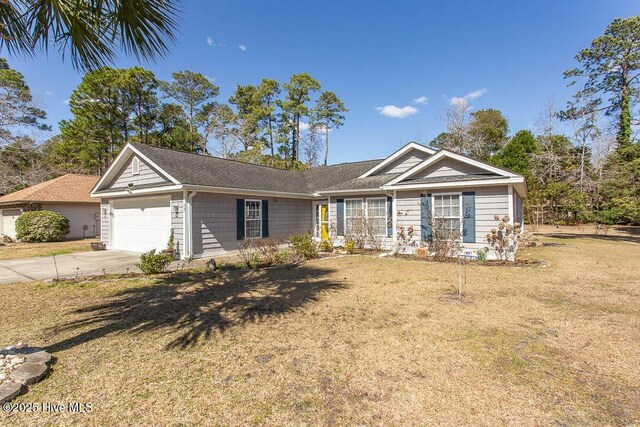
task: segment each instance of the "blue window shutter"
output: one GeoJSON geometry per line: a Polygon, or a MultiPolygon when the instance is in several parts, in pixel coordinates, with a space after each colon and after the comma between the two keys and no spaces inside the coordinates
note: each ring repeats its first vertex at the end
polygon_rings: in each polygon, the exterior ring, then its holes
{"type": "Polygon", "coordinates": [[[336,222],[337,220],[336,228],[336,232],[338,236],[344,236],[344,228],[345,223],[344,216],[344,199],[336,199],[336,222]]]}
{"type": "Polygon", "coordinates": [[[392,197],[387,195],[387,237],[392,237],[393,235],[393,222],[392,201],[392,197]]]}
{"type": "Polygon", "coordinates": [[[476,241],[475,209],[475,192],[462,192],[462,203],[463,225],[463,243],[475,243],[476,241]]]}
{"type": "Polygon", "coordinates": [[[237,199],[237,240],[243,240],[245,235],[245,199],[237,199]]]}
{"type": "Polygon", "coordinates": [[[432,197],[431,192],[427,194],[421,194],[420,198],[421,212],[420,219],[421,217],[421,241],[431,241],[432,235],[431,217],[432,215],[432,197]]]}
{"type": "Polygon", "coordinates": [[[269,237],[269,233],[268,212],[268,200],[262,200],[262,237],[265,238],[269,237]]]}

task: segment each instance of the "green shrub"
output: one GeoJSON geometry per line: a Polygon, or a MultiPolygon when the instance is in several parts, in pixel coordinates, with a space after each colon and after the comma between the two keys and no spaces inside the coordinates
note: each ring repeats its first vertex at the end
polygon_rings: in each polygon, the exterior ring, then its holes
{"type": "Polygon", "coordinates": [[[140,263],[137,264],[137,266],[144,274],[149,275],[162,273],[166,271],[166,269],[173,260],[173,255],[166,253],[156,253],[156,249],[154,249],[142,254],[140,257],[140,263]]]}
{"type": "Polygon", "coordinates": [[[323,252],[329,252],[327,253],[333,252],[333,244],[330,240],[326,239],[325,239],[321,241],[320,246],[320,250],[323,252]]]}
{"type": "Polygon", "coordinates": [[[356,242],[352,240],[347,240],[344,247],[345,251],[349,254],[353,254],[355,251],[356,246],[356,242]]]}
{"type": "Polygon", "coordinates": [[[485,248],[477,251],[477,259],[478,263],[482,264],[486,263],[488,250],[489,249],[485,248]]]}
{"type": "Polygon", "coordinates": [[[69,233],[69,221],[64,215],[51,211],[44,210],[40,211],[31,211],[21,214],[16,221],[16,235],[17,239],[23,242],[46,242],[61,241],[65,234],[69,233]]]}
{"type": "Polygon", "coordinates": [[[304,259],[312,259],[318,257],[318,248],[316,244],[310,235],[290,235],[290,241],[295,253],[300,257],[304,259]]]}

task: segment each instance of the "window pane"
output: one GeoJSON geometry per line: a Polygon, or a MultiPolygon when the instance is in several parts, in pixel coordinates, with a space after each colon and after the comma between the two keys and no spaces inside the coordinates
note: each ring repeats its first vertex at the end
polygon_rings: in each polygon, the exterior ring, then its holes
{"type": "Polygon", "coordinates": [[[247,201],[246,203],[245,216],[246,219],[260,219],[261,217],[261,202],[259,201],[247,201]]]}
{"type": "Polygon", "coordinates": [[[368,217],[382,217],[386,216],[386,199],[368,199],[367,201],[368,217]]]}
{"type": "Polygon", "coordinates": [[[457,196],[452,196],[452,209],[451,216],[458,217],[460,217],[460,200],[459,196],[455,195],[457,196]]]}
{"type": "Polygon", "coordinates": [[[247,220],[246,223],[246,238],[260,238],[261,236],[261,221],[259,220],[247,220]]]}

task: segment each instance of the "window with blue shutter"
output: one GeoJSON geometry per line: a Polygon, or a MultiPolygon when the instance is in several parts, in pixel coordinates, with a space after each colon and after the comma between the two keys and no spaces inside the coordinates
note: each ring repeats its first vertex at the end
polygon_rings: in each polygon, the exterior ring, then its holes
{"type": "Polygon", "coordinates": [[[392,202],[392,198],[391,196],[387,196],[387,237],[392,237],[393,235],[393,219],[392,202]]]}
{"type": "Polygon", "coordinates": [[[268,211],[268,200],[262,200],[262,238],[266,238],[269,237],[269,232],[268,211]]]}
{"type": "Polygon", "coordinates": [[[432,223],[431,219],[432,215],[432,197],[431,192],[427,194],[423,194],[420,196],[421,214],[420,216],[421,220],[421,241],[431,241],[432,235],[432,223]]]}
{"type": "Polygon", "coordinates": [[[237,199],[237,240],[243,240],[245,235],[245,199],[237,199]]]}
{"type": "Polygon", "coordinates": [[[336,232],[337,236],[344,236],[345,223],[344,212],[344,199],[336,199],[336,232]]]}
{"type": "Polygon", "coordinates": [[[462,192],[462,204],[463,226],[463,243],[475,243],[476,241],[475,207],[475,192],[462,192]]]}

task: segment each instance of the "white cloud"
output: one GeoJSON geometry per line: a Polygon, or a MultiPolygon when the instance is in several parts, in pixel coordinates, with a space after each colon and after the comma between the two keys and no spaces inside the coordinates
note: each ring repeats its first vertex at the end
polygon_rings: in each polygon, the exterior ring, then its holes
{"type": "Polygon", "coordinates": [[[211,76],[205,75],[205,78],[211,82],[213,82],[217,79],[216,78],[215,76],[211,76]]]}
{"type": "Polygon", "coordinates": [[[393,105],[386,105],[388,106],[376,107],[374,108],[382,115],[392,118],[405,118],[418,113],[418,109],[412,106],[408,106],[400,107],[393,105]]]}
{"type": "Polygon", "coordinates": [[[417,104],[426,105],[428,102],[428,98],[425,96],[420,96],[420,97],[413,99],[413,103],[417,104]]]}
{"type": "Polygon", "coordinates": [[[53,92],[52,91],[48,91],[48,90],[43,93],[48,96],[52,96],[53,94],[53,92]]]}
{"type": "Polygon", "coordinates": [[[468,93],[462,97],[452,97],[449,102],[453,105],[464,105],[469,103],[469,101],[477,98],[487,93],[489,91],[485,88],[482,88],[468,93]]]}
{"type": "Polygon", "coordinates": [[[207,44],[210,46],[214,46],[215,42],[214,41],[211,37],[207,37],[206,40],[207,44]]]}
{"type": "Polygon", "coordinates": [[[454,97],[450,99],[450,104],[453,105],[464,105],[468,104],[468,102],[466,98],[462,97],[454,97]]]}
{"type": "MultiPolygon", "coordinates": [[[[301,132],[305,132],[309,130],[311,128],[310,127],[309,123],[301,121],[300,124],[300,130],[301,132]]],[[[320,133],[324,134],[325,132],[325,128],[323,127],[317,127],[316,129],[318,133],[320,133]]]]}
{"type": "Polygon", "coordinates": [[[247,46],[243,44],[239,44],[238,47],[241,51],[245,51],[247,50],[247,46]]]}
{"type": "Polygon", "coordinates": [[[469,100],[471,100],[479,97],[487,93],[489,91],[485,88],[483,88],[471,92],[466,95],[465,98],[469,100]]]}
{"type": "Polygon", "coordinates": [[[65,99],[67,100],[62,101],[64,104],[69,105],[69,99],[65,99]]]}

